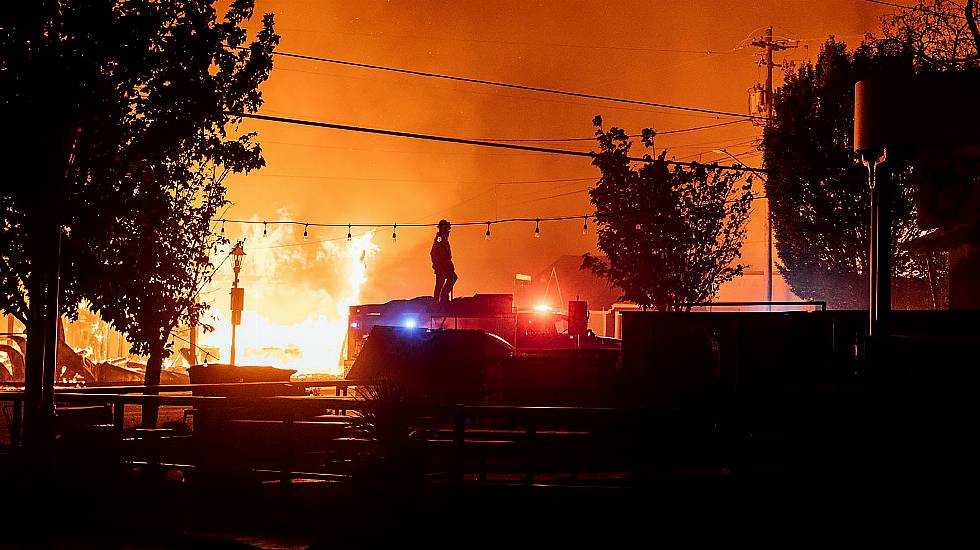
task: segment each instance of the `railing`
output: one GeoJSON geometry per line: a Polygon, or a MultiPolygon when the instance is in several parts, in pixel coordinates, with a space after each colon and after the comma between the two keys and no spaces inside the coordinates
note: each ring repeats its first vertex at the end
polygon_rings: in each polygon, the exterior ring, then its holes
{"type": "Polygon", "coordinates": [[[487,460],[484,453],[490,448],[508,447],[513,455],[524,455],[524,483],[530,485],[536,482],[539,453],[543,446],[559,446],[565,455],[564,466],[567,470],[568,479],[573,482],[578,479],[579,453],[586,444],[596,445],[594,428],[597,421],[605,430],[625,429],[634,433],[635,441],[624,442],[629,448],[628,468],[634,481],[642,478],[642,453],[634,443],[643,439],[637,430],[645,414],[638,409],[579,407],[477,406],[458,405],[453,410],[453,427],[452,432],[453,458],[450,481],[458,485],[464,482],[468,451],[473,448],[478,454],[478,482],[487,481],[487,460]],[[503,419],[516,420],[523,429],[484,429],[467,426],[478,420],[503,419]]]}
{"type": "Polygon", "coordinates": [[[685,303],[679,303],[675,305],[686,307],[741,307],[748,306],[752,307],[759,306],[802,306],[819,307],[822,312],[827,310],[827,301],[727,301],[725,302],[707,302],[685,303]]]}
{"type": "MultiPolygon", "coordinates": [[[[146,468],[195,468],[245,464],[253,475],[277,477],[284,484],[297,477],[332,480],[345,477],[332,471],[296,472],[312,444],[316,452],[356,452],[365,441],[358,416],[331,416],[325,413],[338,410],[364,411],[370,402],[351,397],[283,396],[259,397],[182,395],[145,395],[135,392],[144,388],[113,388],[117,393],[62,391],[55,396],[56,402],[69,406],[103,405],[111,409],[114,440],[128,442],[126,446],[90,451],[106,453],[107,458],[146,468]],[[167,430],[139,430],[124,437],[125,406],[146,405],[192,407],[197,413],[192,438],[178,437],[167,430]]],[[[569,453],[570,479],[576,479],[576,455],[594,432],[580,424],[635,428],[640,417],[634,410],[608,408],[460,406],[438,408],[431,412],[441,427],[428,438],[426,453],[448,460],[450,482],[461,483],[474,452],[481,457],[480,480],[486,481],[486,454],[492,447],[493,459],[506,463],[505,469],[523,461],[524,483],[535,484],[541,465],[540,457],[547,455],[550,468],[555,449],[569,453]]],[[[21,392],[0,392],[0,402],[13,402],[17,419],[24,403],[21,392]]],[[[12,431],[12,441],[18,446],[21,438],[19,423],[12,431]]],[[[198,385],[162,389],[196,390],[198,385]]],[[[250,384],[210,385],[215,386],[254,386],[250,384]]]]}
{"type": "MultiPolygon", "coordinates": [[[[261,404],[264,408],[271,402],[276,402],[276,397],[264,397],[260,398],[181,395],[158,395],[169,393],[185,393],[197,390],[236,390],[335,387],[335,397],[317,397],[300,407],[318,408],[329,402],[337,406],[324,408],[338,411],[356,410],[358,406],[348,396],[350,387],[363,386],[372,382],[364,380],[324,380],[318,381],[263,382],[138,386],[117,386],[58,388],[55,392],[55,401],[71,405],[106,405],[112,408],[114,428],[122,434],[126,405],[154,404],[161,406],[207,407],[217,403],[237,407],[261,404]],[[332,402],[328,399],[341,399],[332,402]]],[[[22,440],[24,393],[20,391],[0,392],[0,403],[10,403],[10,448],[19,448],[22,440]]],[[[279,401],[285,405],[307,397],[282,397],[279,401]]],[[[287,405],[287,409],[298,405],[287,405]]]]}
{"type": "Polygon", "coordinates": [[[346,395],[350,387],[369,385],[373,381],[365,380],[322,380],[320,381],[290,381],[192,384],[144,386],[140,385],[112,386],[90,386],[75,388],[62,388],[54,390],[56,394],[63,393],[125,394],[130,393],[166,393],[189,392],[196,390],[219,389],[243,389],[290,388],[336,388],[336,396],[346,395]]]}
{"type": "MultiPolygon", "coordinates": [[[[285,396],[258,397],[181,395],[142,395],[134,387],[117,393],[59,392],[54,400],[69,406],[103,405],[111,409],[113,439],[99,440],[126,442],[126,446],[108,445],[106,450],[83,444],[84,452],[105,453],[105,460],[154,469],[204,468],[209,471],[247,471],[253,476],[273,476],[285,484],[296,478],[327,480],[344,479],[347,474],[333,468],[359,455],[365,443],[375,445],[361,428],[359,416],[325,414],[337,410],[365,411],[371,402],[351,397],[285,396]],[[137,430],[131,436],[124,433],[125,406],[146,405],[192,407],[196,412],[192,436],[179,436],[168,430],[137,430]],[[304,471],[303,463],[313,456],[325,457],[318,467],[304,471]]],[[[427,473],[454,484],[462,484],[475,473],[479,482],[486,482],[490,470],[500,478],[528,485],[539,485],[542,474],[552,475],[549,485],[578,485],[580,470],[605,475],[610,465],[631,483],[643,481],[651,463],[650,452],[660,424],[646,409],[578,407],[469,406],[459,405],[430,410],[437,429],[430,431],[425,440],[427,473]]],[[[22,411],[23,397],[19,392],[0,393],[0,402],[11,401],[18,413],[22,411]]],[[[604,481],[589,481],[591,487],[623,487],[623,479],[610,477],[604,481]]],[[[12,432],[12,441],[19,445],[21,437],[19,424],[12,432]]],[[[206,385],[252,387],[248,384],[206,385]]],[[[77,441],[86,441],[84,434],[77,441]]]]}

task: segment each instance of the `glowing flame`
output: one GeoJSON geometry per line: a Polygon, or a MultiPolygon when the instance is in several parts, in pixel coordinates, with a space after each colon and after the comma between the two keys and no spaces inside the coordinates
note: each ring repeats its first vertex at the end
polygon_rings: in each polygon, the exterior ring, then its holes
{"type": "MultiPolygon", "coordinates": [[[[372,242],[373,234],[369,233],[347,240],[326,240],[315,247],[302,247],[287,241],[292,229],[268,229],[268,237],[261,236],[262,227],[258,226],[258,236],[249,236],[245,246],[247,256],[241,272],[241,286],[245,288],[245,310],[236,332],[236,365],[266,365],[295,369],[300,373],[342,374],[349,306],[359,304],[362,287],[367,280],[368,259],[379,249],[372,242]]],[[[232,275],[229,268],[209,286],[214,296],[207,322],[216,329],[202,338],[202,346],[215,346],[221,351],[219,360],[209,357],[208,362],[229,362],[231,337],[227,293],[219,290],[230,288],[232,275]]]]}

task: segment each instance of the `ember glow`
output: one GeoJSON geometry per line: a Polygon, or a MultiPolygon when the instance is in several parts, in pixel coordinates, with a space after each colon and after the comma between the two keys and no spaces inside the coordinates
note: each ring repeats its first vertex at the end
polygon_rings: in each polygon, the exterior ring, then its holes
{"type": "MultiPolygon", "coordinates": [[[[347,242],[346,238],[303,241],[301,228],[269,226],[267,236],[262,236],[263,228],[259,226],[245,235],[246,258],[242,268],[240,285],[245,288],[245,309],[236,336],[236,365],[265,365],[295,369],[301,374],[341,374],[349,308],[360,301],[362,287],[367,280],[368,261],[378,250],[371,233],[356,236],[347,242]],[[310,276],[326,274],[321,280],[310,276]]],[[[231,329],[227,298],[232,276],[230,266],[226,262],[208,289],[211,308],[207,316],[215,331],[202,336],[203,346],[219,348],[219,362],[227,362],[230,357],[231,329]]]]}

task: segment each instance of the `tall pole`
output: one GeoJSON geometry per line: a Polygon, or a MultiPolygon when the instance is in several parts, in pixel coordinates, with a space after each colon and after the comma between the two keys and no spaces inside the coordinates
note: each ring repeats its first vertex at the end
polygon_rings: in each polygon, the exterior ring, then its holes
{"type": "MultiPolygon", "coordinates": [[[[773,49],[772,38],[772,26],[768,26],[766,37],[768,44],[766,50],[767,79],[766,82],[766,97],[767,121],[771,120],[773,115],[773,97],[772,80],[773,64],[772,53],[773,49]]],[[[767,307],[771,310],[773,282],[772,270],[773,266],[772,257],[772,227],[771,204],[767,197],[766,206],[767,228],[767,267],[766,271],[767,275],[767,296],[766,300],[771,304],[767,307]]]]}
{"type": "Polygon", "coordinates": [[[770,302],[769,308],[771,311],[771,303],[773,300],[773,250],[772,227],[772,223],[771,202],[767,195],[766,200],[767,234],[767,266],[766,270],[767,288],[767,302],[770,302]]]}
{"type": "Polygon", "coordinates": [[[198,344],[198,315],[199,299],[197,295],[195,295],[191,306],[190,325],[190,338],[189,361],[193,366],[198,364],[197,352],[198,344]]]}
{"type": "MultiPolygon", "coordinates": [[[[772,120],[774,108],[773,75],[773,67],[779,66],[773,62],[773,51],[797,47],[796,45],[789,45],[782,41],[773,41],[773,27],[769,26],[763,39],[751,42],[753,46],[759,47],[764,50],[764,57],[762,63],[766,66],[767,72],[764,96],[767,120],[772,120]]],[[[767,267],[766,271],[767,285],[766,301],[771,303],[773,299],[773,252],[771,201],[767,198],[766,208],[767,226],[767,267]]],[[[771,310],[771,304],[767,307],[771,310]]]]}
{"type": "Polygon", "coordinates": [[[236,362],[236,331],[239,319],[236,319],[236,312],[240,317],[240,313],[237,312],[235,308],[235,297],[238,290],[240,268],[240,264],[237,260],[234,266],[234,280],[231,294],[232,298],[232,327],[230,353],[230,365],[234,366],[236,362]]]}
{"type": "Polygon", "coordinates": [[[887,153],[883,151],[880,156],[872,157],[866,156],[862,159],[869,171],[868,179],[871,193],[870,215],[869,286],[869,317],[868,331],[871,338],[887,335],[889,330],[888,321],[891,304],[891,256],[890,176],[886,166],[878,170],[887,158],[887,153]]]}
{"type": "Polygon", "coordinates": [[[243,259],[245,255],[243,248],[243,241],[238,241],[231,252],[234,260],[234,277],[233,286],[231,290],[231,298],[232,328],[230,354],[230,365],[234,366],[236,359],[236,327],[240,324],[244,298],[244,289],[239,287],[239,275],[243,259]]]}
{"type": "MultiPolygon", "coordinates": [[[[766,40],[767,44],[766,51],[766,64],[767,68],[766,97],[767,121],[772,119],[773,113],[773,96],[772,81],[773,63],[772,54],[773,50],[772,35],[772,26],[767,27],[766,40]]],[[[770,303],[767,307],[771,312],[773,282],[772,269],[773,265],[772,258],[772,219],[769,199],[767,198],[766,206],[767,228],[767,266],[766,270],[767,284],[767,288],[766,301],[770,303]]]]}

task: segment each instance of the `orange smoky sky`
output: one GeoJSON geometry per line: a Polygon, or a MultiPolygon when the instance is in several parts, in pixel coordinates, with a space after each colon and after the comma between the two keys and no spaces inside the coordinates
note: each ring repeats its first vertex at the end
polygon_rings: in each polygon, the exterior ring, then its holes
{"type": "MultiPolygon", "coordinates": [[[[748,88],[766,80],[758,50],[746,44],[771,24],[776,36],[800,41],[800,47],[776,54],[777,62],[812,60],[829,34],[855,45],[864,33],[880,30],[880,18],[892,8],[856,0],[548,2],[518,1],[257,1],[254,29],[262,13],[274,12],[281,51],[429,72],[741,113],[748,111],[748,88]]],[[[230,218],[265,220],[289,219],[325,223],[433,223],[444,217],[453,221],[590,214],[587,188],[598,176],[588,159],[378,136],[247,120],[240,129],[257,131],[268,164],[261,171],[229,178],[230,218]]],[[[512,139],[590,137],[592,116],[633,133],[647,126],[661,132],[723,122],[729,118],[440,80],[277,56],[271,77],[263,86],[263,114],[412,132],[471,138],[512,139]]],[[[494,225],[490,242],[484,239],[485,226],[455,227],[452,242],[459,279],[455,295],[512,291],[515,272],[535,274],[562,255],[595,251],[595,232],[583,236],[580,221],[542,223],[540,239],[533,238],[533,224],[494,225]]],[[[397,242],[392,242],[390,226],[373,237],[378,249],[370,258],[361,301],[383,301],[432,293],[432,275],[428,253],[434,229],[399,229],[397,242]]],[[[347,229],[313,229],[305,242],[300,227],[269,241],[289,249],[303,267],[263,280],[243,269],[243,286],[272,285],[296,289],[292,299],[301,304],[303,292],[317,292],[333,284],[335,270],[323,256],[319,241],[346,237],[347,229]]],[[[725,149],[755,167],[762,162],[757,147],[762,128],[749,122],[705,130],[658,136],[655,144],[677,160],[727,161],[716,149],[725,149]]],[[[756,203],[743,260],[759,272],[765,264],[765,204],[756,203]]],[[[720,299],[765,299],[764,276],[748,275],[722,289],[720,299]]],[[[245,251],[269,245],[254,228],[245,251]]],[[[591,141],[542,144],[589,151],[591,141]]],[[[236,240],[243,229],[229,224],[226,235],[236,240]]],[[[247,298],[246,307],[273,307],[282,301],[259,304],[247,298]]],[[[780,281],[774,299],[789,297],[780,281]]],[[[223,292],[215,306],[226,309],[223,292]]],[[[777,68],[773,81],[780,83],[783,75],[777,68]]]]}

